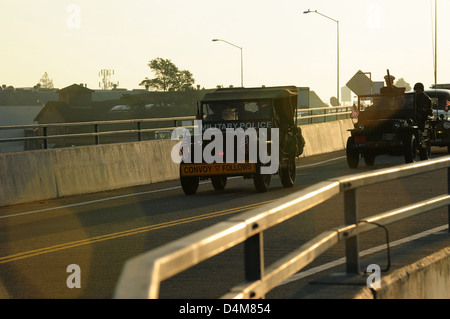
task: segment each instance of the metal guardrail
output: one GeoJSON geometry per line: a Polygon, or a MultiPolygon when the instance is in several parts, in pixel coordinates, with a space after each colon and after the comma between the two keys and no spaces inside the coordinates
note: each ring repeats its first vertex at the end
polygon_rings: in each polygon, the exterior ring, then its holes
{"type": "Polygon", "coordinates": [[[360,273],[358,242],[358,235],[381,225],[384,225],[445,206],[449,206],[449,224],[450,220],[450,155],[438,159],[403,165],[371,172],[347,176],[319,183],[260,207],[253,209],[195,233],[133,258],[126,263],[115,291],[115,298],[158,298],[161,282],[183,271],[240,243],[244,243],[245,273],[245,283],[232,289],[222,298],[263,298],[266,293],[303,268],[324,252],[341,241],[345,241],[346,249],[346,265],[348,273],[360,273]],[[344,193],[344,203],[345,225],[330,230],[319,235],[278,261],[266,268],[264,264],[263,232],[268,229],[301,213],[341,193],[344,193]],[[361,187],[446,168],[449,187],[446,194],[360,220],[358,216],[356,190],[361,187]]]}
{"type": "Polygon", "coordinates": [[[0,130],[31,129],[42,129],[43,135],[23,137],[1,138],[0,142],[12,142],[21,141],[44,140],[44,149],[48,149],[48,140],[55,139],[66,138],[95,137],[95,144],[100,145],[100,136],[119,134],[126,134],[137,133],[137,137],[138,141],[142,141],[142,134],[148,132],[153,132],[161,130],[172,130],[180,126],[176,126],[178,121],[187,120],[194,120],[196,116],[189,116],[187,117],[157,118],[143,119],[120,120],[102,121],[79,122],[67,123],[34,124],[26,125],[4,126],[0,126],[0,130]],[[84,127],[82,126],[89,126],[93,128],[94,132],[84,133],[57,134],[51,135],[48,134],[48,129],[53,128],[84,127]],[[136,124],[136,129],[132,129],[108,131],[100,131],[100,126],[114,125],[116,124],[136,124]],[[152,122],[167,122],[172,120],[175,125],[171,127],[151,128],[146,129],[142,128],[142,124],[152,122]]]}
{"type": "Polygon", "coordinates": [[[324,123],[328,117],[331,121],[333,116],[335,121],[336,120],[343,117],[348,119],[352,113],[352,106],[338,106],[336,107],[325,107],[315,108],[297,109],[298,119],[298,124],[308,124],[313,123],[313,119],[320,120],[314,123],[321,123],[320,118],[324,123]],[[304,120],[310,120],[305,122],[304,120]],[[303,115],[308,114],[310,115],[303,115]]]}
{"type": "MultiPolygon", "coordinates": [[[[94,137],[94,144],[99,145],[101,136],[124,134],[137,134],[137,141],[143,141],[143,133],[155,132],[161,130],[172,130],[180,126],[177,123],[184,120],[195,120],[195,116],[186,116],[184,117],[158,118],[121,120],[60,123],[37,124],[6,126],[0,126],[0,131],[11,130],[24,130],[31,129],[37,132],[42,132],[41,135],[18,137],[0,138],[0,143],[9,142],[30,141],[43,141],[41,148],[45,149],[49,148],[49,141],[52,140],[66,138],[73,138],[94,137]],[[93,132],[81,133],[73,133],[49,134],[49,129],[62,130],[75,127],[91,127],[93,132]],[[112,125],[120,125],[122,124],[136,124],[136,129],[120,129],[105,131],[101,131],[99,127],[105,127],[112,125]],[[143,128],[143,123],[158,122],[168,122],[173,121],[174,125],[170,127],[152,128],[143,128]]],[[[304,109],[298,109],[298,124],[309,124],[303,122],[308,119],[311,124],[314,119],[323,118],[323,122],[327,118],[335,117],[335,120],[342,116],[348,118],[351,113],[347,110],[352,108],[344,105],[337,107],[328,107],[304,109]]],[[[317,121],[319,124],[321,121],[317,121]]]]}

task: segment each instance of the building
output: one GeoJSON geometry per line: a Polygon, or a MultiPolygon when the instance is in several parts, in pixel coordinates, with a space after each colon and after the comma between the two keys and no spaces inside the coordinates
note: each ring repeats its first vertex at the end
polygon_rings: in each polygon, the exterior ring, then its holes
{"type": "MultiPolygon", "coordinates": [[[[44,104],[51,100],[55,100],[58,96],[55,90],[51,89],[27,88],[17,88],[9,87],[9,88],[0,88],[0,126],[12,126],[33,124],[34,119],[44,106],[44,104]]],[[[22,151],[24,148],[24,141],[15,141],[13,142],[6,142],[0,143],[0,153],[9,152],[22,151]]],[[[17,138],[25,136],[25,129],[14,129],[12,130],[0,130],[0,139],[17,138]]]]}
{"type": "Polygon", "coordinates": [[[34,119],[38,124],[57,123],[86,122],[91,121],[100,120],[102,114],[121,102],[118,100],[113,100],[97,102],[93,102],[93,98],[92,96],[95,91],[90,89],[83,85],[74,84],[57,91],[58,97],[58,101],[48,101],[34,119]]]}

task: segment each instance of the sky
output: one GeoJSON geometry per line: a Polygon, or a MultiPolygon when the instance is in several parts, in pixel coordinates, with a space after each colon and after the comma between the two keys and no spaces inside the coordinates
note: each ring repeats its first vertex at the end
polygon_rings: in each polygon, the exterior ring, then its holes
{"type": "Polygon", "coordinates": [[[44,73],[48,73],[57,89],[76,83],[85,83],[89,89],[99,89],[99,71],[103,69],[115,70],[111,80],[119,83],[119,88],[134,89],[143,88],[138,85],[146,77],[155,77],[148,66],[149,61],[158,57],[171,60],[180,70],[189,70],[193,75],[197,87],[214,88],[218,85],[229,86],[241,86],[241,50],[235,46],[241,47],[243,56],[243,81],[245,87],[292,85],[311,88],[326,103],[337,94],[337,28],[339,24],[339,87],[344,86],[357,71],[370,72],[373,81],[382,81],[387,69],[398,79],[402,78],[412,86],[418,81],[428,87],[434,83],[434,48],[435,2],[437,1],[437,83],[450,83],[450,64],[445,55],[450,51],[450,41],[445,41],[450,27],[450,20],[445,16],[450,10],[450,0],[286,0],[94,0],[1,0],[0,7],[1,50],[0,55],[0,83],[16,87],[31,87],[37,84],[44,73]],[[334,21],[315,13],[303,14],[309,8],[340,22],[334,21]],[[221,41],[213,43],[212,39],[222,39],[236,46],[221,41]]]}

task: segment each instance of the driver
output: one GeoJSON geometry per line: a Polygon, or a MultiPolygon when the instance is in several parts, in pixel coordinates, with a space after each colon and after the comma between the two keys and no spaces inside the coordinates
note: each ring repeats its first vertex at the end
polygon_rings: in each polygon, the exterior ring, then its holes
{"type": "Polygon", "coordinates": [[[209,113],[205,119],[209,121],[230,120],[235,120],[236,114],[236,108],[233,106],[220,104],[216,104],[214,103],[209,106],[210,111],[213,113],[209,113]]]}
{"type": "Polygon", "coordinates": [[[211,104],[209,107],[209,111],[210,109],[211,113],[209,113],[205,119],[205,120],[210,121],[216,121],[221,119],[221,106],[217,104],[211,104]]]}

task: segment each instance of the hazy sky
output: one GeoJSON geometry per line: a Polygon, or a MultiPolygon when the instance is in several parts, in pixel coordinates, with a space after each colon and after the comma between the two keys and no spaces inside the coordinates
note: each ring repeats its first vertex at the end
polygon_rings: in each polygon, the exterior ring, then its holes
{"type": "MultiPolygon", "coordinates": [[[[217,84],[240,86],[240,50],[223,42],[211,42],[213,38],[223,39],[243,48],[244,66],[244,87],[283,85],[306,86],[317,92],[324,102],[329,103],[329,98],[336,95],[337,23],[315,13],[303,14],[306,9],[316,10],[340,22],[340,85],[344,86],[357,71],[371,72],[373,80],[382,81],[387,69],[398,78],[403,78],[412,85],[420,80],[428,88],[434,81],[433,52],[434,0],[210,0],[94,0],[1,0],[0,7],[1,50],[0,55],[0,83],[20,87],[34,87],[46,71],[56,87],[60,88],[76,83],[86,83],[90,89],[98,89],[100,79],[97,73],[102,69],[115,69],[114,81],[119,81],[119,86],[128,89],[139,88],[139,83],[146,77],[154,77],[147,65],[150,60],[159,57],[170,60],[181,69],[189,70],[196,80],[195,85],[213,89],[217,84]]],[[[446,58],[450,49],[450,41],[446,40],[450,25],[447,15],[450,10],[450,0],[438,0],[438,83],[450,83],[450,64],[446,58]]]]}

